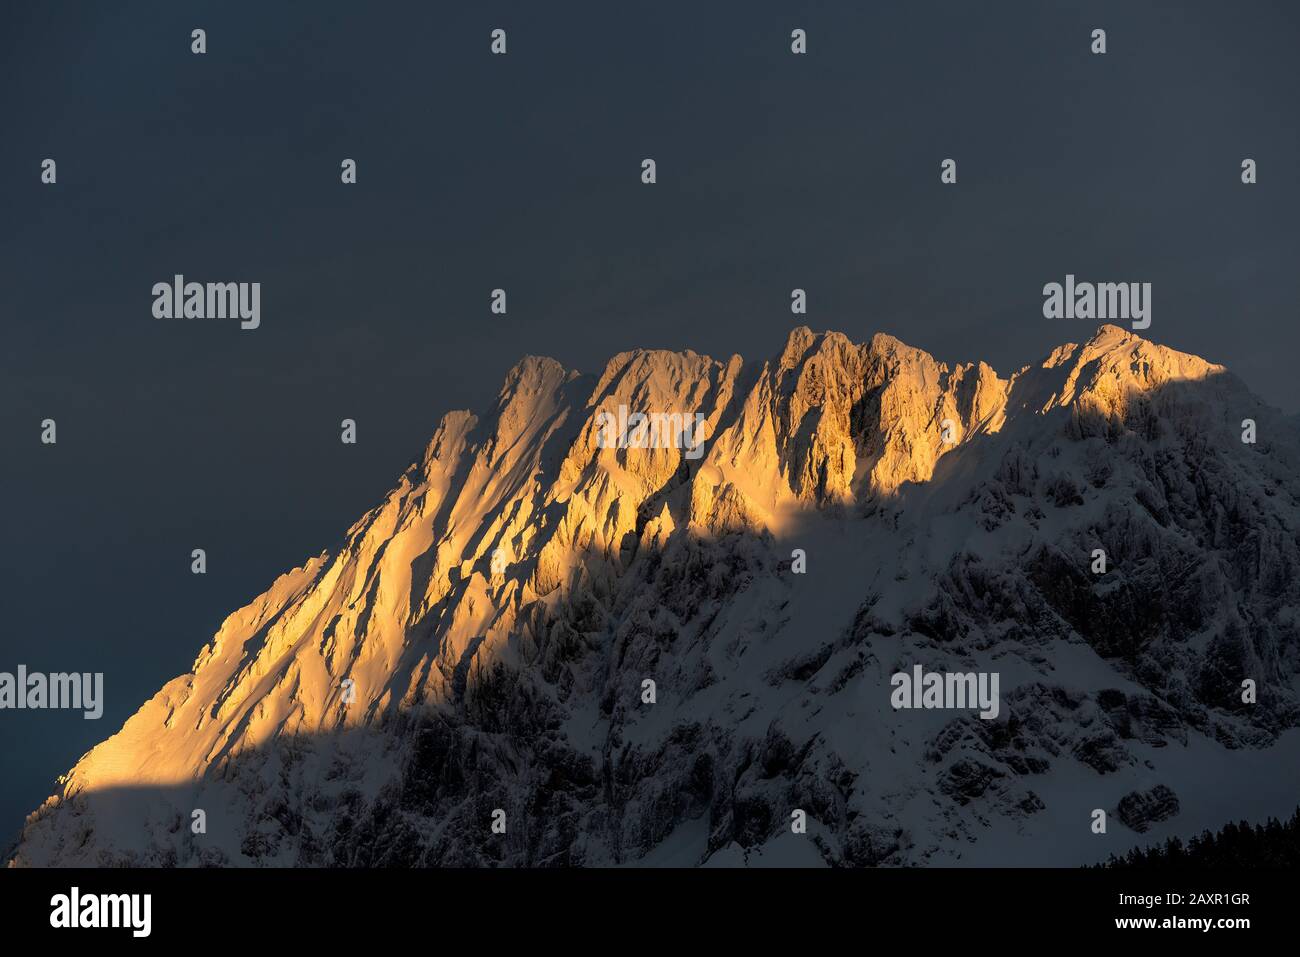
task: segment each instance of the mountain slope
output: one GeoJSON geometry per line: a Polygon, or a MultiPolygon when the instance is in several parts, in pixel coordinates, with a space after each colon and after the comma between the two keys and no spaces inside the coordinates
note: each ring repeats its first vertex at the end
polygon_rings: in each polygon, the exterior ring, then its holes
{"type": "Polygon", "coordinates": [[[780,355],[756,367],[682,352],[620,353],[595,377],[531,356],[512,368],[491,411],[445,415],[425,452],[333,552],[313,558],[228,618],[194,663],[60,780],[60,791],[28,819],[14,864],[396,864],[826,863],[856,865],[1008,860],[1047,834],[1080,859],[1101,859],[1146,826],[1173,827],[1259,786],[1270,756],[1297,745],[1300,472],[1294,429],[1222,368],[1110,327],[1004,379],[983,363],[950,367],[884,334],[858,345],[839,334],[794,329],[780,355]],[[1002,708],[993,722],[968,711],[893,710],[889,676],[913,669],[999,672],[1002,708]],[[675,448],[601,448],[600,412],[700,413],[706,442],[698,460],[675,448]],[[1164,783],[1181,799],[1148,822],[1120,813],[1122,799],[1164,783]],[[1090,812],[1111,813],[1109,835],[1092,835],[1090,812]],[[791,834],[791,810],[807,812],[808,834],[791,834]],[[1241,702],[1245,678],[1257,682],[1258,703],[1241,702]],[[207,833],[190,832],[196,808],[207,813],[207,833]],[[1242,443],[1245,418],[1257,422],[1258,442],[1242,443]],[[1106,551],[1107,572],[1093,573],[1094,549],[1106,551]],[[491,829],[495,809],[505,811],[505,834],[491,829]],[[790,567],[801,548],[808,571],[790,567]]]}

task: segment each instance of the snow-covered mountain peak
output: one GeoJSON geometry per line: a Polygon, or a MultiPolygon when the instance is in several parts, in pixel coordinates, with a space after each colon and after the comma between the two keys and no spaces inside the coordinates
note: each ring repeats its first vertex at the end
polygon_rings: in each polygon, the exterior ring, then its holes
{"type": "Polygon", "coordinates": [[[1293,737],[1297,707],[1300,493],[1294,428],[1219,366],[1106,325],[1090,338],[1005,377],[981,361],[949,365],[882,333],[859,345],[840,333],[795,328],[775,356],[760,363],[659,350],[625,351],[591,375],[539,356],[515,364],[490,410],[444,414],[421,455],[332,552],[313,557],[228,618],[187,674],[170,681],[113,736],[83,757],[23,831],[17,863],[604,863],[652,860],[671,851],[689,863],[792,852],[800,860],[858,864],[979,859],[991,837],[1025,846],[1077,820],[1087,860],[1087,812],[1163,782],[1195,813],[1186,754],[1223,761],[1293,737]],[[1002,702],[998,718],[891,708],[889,676],[916,666],[1000,673],[1002,702]],[[787,821],[796,806],[817,822],[815,836],[790,845],[787,821]],[[498,806],[518,823],[498,840],[485,823],[498,806]],[[192,807],[208,809],[206,838],[186,827],[192,807]],[[1256,705],[1240,701],[1245,678],[1261,689],[1256,705]]]}

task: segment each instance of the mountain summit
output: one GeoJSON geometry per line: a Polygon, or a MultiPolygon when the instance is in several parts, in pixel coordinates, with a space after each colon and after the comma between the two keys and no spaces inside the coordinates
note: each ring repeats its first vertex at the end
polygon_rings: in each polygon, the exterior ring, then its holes
{"type": "Polygon", "coordinates": [[[778,355],[758,365],[661,350],[619,353],[594,377],[530,356],[510,370],[492,410],[445,414],[424,452],[332,552],[312,558],[227,619],[187,673],[169,682],[110,738],[86,753],[24,827],[12,865],[452,865],[1077,863],[1126,849],[1138,840],[1219,824],[1218,811],[1268,801],[1271,762],[1299,754],[1300,452],[1294,428],[1221,367],[1105,325],[1087,343],[1062,345],[1040,363],[1003,377],[984,363],[949,366],[885,334],[858,345],[840,333],[795,329],[778,355]],[[917,670],[1000,674],[998,715],[891,707],[891,675],[917,670]],[[602,440],[599,419],[622,414],[701,416],[704,453],[602,440]]]}

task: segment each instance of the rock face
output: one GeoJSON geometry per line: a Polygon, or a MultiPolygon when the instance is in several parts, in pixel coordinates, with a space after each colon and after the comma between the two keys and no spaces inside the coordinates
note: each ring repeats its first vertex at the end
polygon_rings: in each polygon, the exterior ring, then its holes
{"type": "Polygon", "coordinates": [[[1167,819],[1177,814],[1180,808],[1178,798],[1172,790],[1164,785],[1158,785],[1146,792],[1136,791],[1124,796],[1119,802],[1117,812],[1120,820],[1133,830],[1140,833],[1148,830],[1153,824],[1167,819]]]}
{"type": "Polygon", "coordinates": [[[186,674],[171,681],[115,734],[83,757],[24,828],[12,864],[582,865],[764,861],[858,865],[958,862],[982,842],[1089,834],[1089,814],[1152,779],[1186,779],[1189,750],[1210,749],[1226,761],[1268,746],[1299,721],[1300,485],[1295,428],[1220,367],[1106,326],[1084,345],[1069,344],[1005,379],[983,363],[950,367],[884,334],[857,345],[841,334],[795,329],[780,354],[757,367],[693,354],[639,351],[616,355],[597,377],[529,356],[512,370],[488,413],[450,412],[390,494],[350,528],[339,550],[310,559],[228,618],[186,674]],[[894,711],[889,676],[918,664],[935,671],[998,671],[1002,709],[992,722],[967,711],[894,711]],[[695,460],[676,448],[602,448],[596,416],[619,410],[703,415],[706,454],[695,460]],[[807,834],[791,833],[792,811],[806,812],[807,834]],[[1242,420],[1256,421],[1258,442],[1242,442],[1242,420]],[[193,834],[193,810],[205,810],[206,832],[193,834]],[[1243,702],[1244,680],[1256,682],[1257,703],[1243,702]]]}

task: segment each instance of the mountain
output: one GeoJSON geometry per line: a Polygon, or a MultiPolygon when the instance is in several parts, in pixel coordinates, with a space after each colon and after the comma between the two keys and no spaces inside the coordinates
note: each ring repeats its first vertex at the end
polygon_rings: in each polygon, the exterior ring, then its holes
{"type": "Polygon", "coordinates": [[[448,413],[392,491],[349,530],[341,546],[290,571],[226,620],[187,673],[169,682],[113,736],[85,754],[23,828],[11,865],[453,865],[1078,863],[1221,823],[1221,817],[1293,809],[1296,792],[1277,771],[1300,757],[1300,471],[1296,429],[1221,367],[1106,325],[1084,344],[1068,344],[1008,377],[981,363],[949,366],[885,334],[858,345],[839,333],[794,329],[779,355],[758,365],[661,350],[619,353],[594,377],[533,356],[512,368],[491,411],[448,413]],[[992,721],[971,710],[894,709],[890,676],[915,669],[999,674],[1001,707],[992,721]],[[701,415],[703,448],[606,448],[605,416],[631,412],[701,415]],[[1107,833],[1093,833],[1093,810],[1107,811],[1107,833]],[[1243,702],[1244,680],[1255,681],[1257,701],[1243,702]]]}

